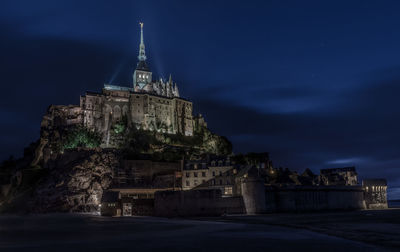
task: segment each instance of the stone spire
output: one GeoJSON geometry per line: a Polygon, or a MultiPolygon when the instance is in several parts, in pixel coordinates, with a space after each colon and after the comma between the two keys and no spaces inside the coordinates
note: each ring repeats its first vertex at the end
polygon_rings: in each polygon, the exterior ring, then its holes
{"type": "Polygon", "coordinates": [[[175,97],[180,97],[178,87],[176,83],[175,82],[174,93],[175,97]]]}
{"type": "Polygon", "coordinates": [[[141,32],[140,42],[139,53],[138,57],[139,61],[144,61],[146,60],[145,49],[144,41],[143,36],[143,24],[144,23],[140,22],[141,32]]]}

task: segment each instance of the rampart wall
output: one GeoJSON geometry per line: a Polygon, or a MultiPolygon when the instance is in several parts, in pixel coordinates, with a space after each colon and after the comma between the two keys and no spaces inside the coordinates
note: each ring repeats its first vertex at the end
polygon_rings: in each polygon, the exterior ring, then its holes
{"type": "Polygon", "coordinates": [[[220,190],[214,189],[207,189],[205,190],[175,191],[160,191],[155,193],[154,210],[156,216],[172,217],[173,216],[220,216],[224,214],[237,214],[245,212],[242,197],[232,197],[226,198],[222,197],[220,190]]]}
{"type": "Polygon", "coordinates": [[[302,186],[280,187],[280,188],[265,186],[266,204],[267,212],[295,212],[310,211],[333,210],[340,210],[363,209],[365,208],[364,197],[364,193],[361,186],[302,186]]]}

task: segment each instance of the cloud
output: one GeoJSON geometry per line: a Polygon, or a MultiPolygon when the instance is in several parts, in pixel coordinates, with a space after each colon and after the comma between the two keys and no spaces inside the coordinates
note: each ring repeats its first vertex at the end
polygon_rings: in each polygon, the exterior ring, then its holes
{"type": "MultiPolygon", "coordinates": [[[[400,136],[399,130],[400,122],[399,100],[395,98],[395,94],[400,92],[399,80],[393,79],[355,85],[358,87],[346,91],[339,101],[340,103],[335,110],[303,111],[288,114],[277,111],[262,110],[241,105],[240,103],[230,102],[214,98],[210,99],[204,99],[202,94],[194,97],[194,106],[205,116],[210,128],[220,134],[226,135],[232,140],[236,152],[259,151],[269,151],[275,164],[279,166],[286,166],[292,169],[301,170],[309,167],[317,172],[322,168],[329,168],[350,165],[356,165],[360,178],[383,177],[389,179],[389,185],[397,185],[400,180],[400,160],[398,159],[400,136]]],[[[295,97],[295,88],[293,93],[295,97]]]]}

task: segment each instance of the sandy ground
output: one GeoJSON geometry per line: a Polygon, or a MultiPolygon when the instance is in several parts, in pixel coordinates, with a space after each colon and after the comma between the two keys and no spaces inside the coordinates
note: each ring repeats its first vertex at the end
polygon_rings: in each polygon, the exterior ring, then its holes
{"type": "Polygon", "coordinates": [[[0,251],[107,251],[111,250],[136,251],[230,251],[367,251],[385,251],[392,250],[400,238],[400,209],[390,211],[361,211],[357,212],[290,215],[236,216],[230,216],[223,218],[212,218],[192,220],[184,219],[169,219],[149,217],[137,217],[115,218],[87,215],[52,214],[48,215],[13,216],[0,216],[0,251]],[[388,244],[379,243],[356,238],[365,234],[379,240],[382,236],[388,244]],[[391,217],[397,216],[397,220],[388,222],[391,217]],[[325,230],[332,230],[337,233],[328,232],[325,230]],[[351,235],[344,240],[345,235],[351,235]],[[339,234],[339,229],[344,235],[339,234]],[[397,241],[390,242],[393,238],[397,241]]]}
{"type": "Polygon", "coordinates": [[[393,208],[385,210],[368,210],[348,212],[322,213],[285,214],[278,214],[251,216],[228,216],[223,219],[215,219],[215,221],[220,221],[238,223],[242,223],[283,227],[294,228],[301,230],[305,230],[365,243],[376,245],[387,248],[400,251],[400,208],[393,208]]]}

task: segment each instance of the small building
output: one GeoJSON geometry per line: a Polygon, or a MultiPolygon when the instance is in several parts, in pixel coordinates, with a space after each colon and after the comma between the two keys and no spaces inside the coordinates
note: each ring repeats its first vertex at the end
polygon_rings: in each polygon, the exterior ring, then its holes
{"type": "Polygon", "coordinates": [[[207,160],[198,160],[186,161],[183,167],[182,178],[182,190],[190,190],[198,187],[200,188],[204,187],[216,189],[220,189],[223,195],[232,195],[232,185],[234,181],[231,176],[234,172],[235,163],[231,161],[229,157],[214,157],[207,160]]]}
{"type": "Polygon", "coordinates": [[[101,203],[101,215],[106,216],[150,216],[154,215],[154,194],[159,191],[180,191],[180,189],[172,188],[112,188],[107,191],[104,191],[101,203]]]}
{"type": "Polygon", "coordinates": [[[106,216],[121,216],[121,201],[120,193],[117,191],[104,191],[102,197],[101,201],[100,210],[101,215],[106,216]]]}
{"type": "Polygon", "coordinates": [[[362,181],[362,185],[364,189],[364,196],[365,204],[367,209],[383,209],[388,208],[387,197],[387,183],[386,179],[366,179],[362,181]]]}

